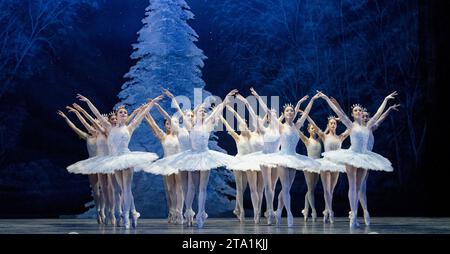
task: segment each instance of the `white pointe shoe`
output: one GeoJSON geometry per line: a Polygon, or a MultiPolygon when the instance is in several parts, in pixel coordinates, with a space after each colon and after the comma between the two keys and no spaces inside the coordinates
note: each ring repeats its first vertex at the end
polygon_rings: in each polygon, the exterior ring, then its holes
{"type": "Polygon", "coordinates": [[[97,222],[99,224],[103,224],[102,217],[101,216],[101,212],[99,209],[96,214],[97,222]]]}
{"type": "Polygon", "coordinates": [[[114,212],[111,212],[110,210],[108,217],[110,224],[115,227],[116,225],[116,218],[114,212]]]}
{"type": "Polygon", "coordinates": [[[308,218],[308,213],[309,213],[308,209],[304,209],[300,212],[302,213],[304,217],[304,221],[307,222],[308,218]]]}
{"type": "Polygon", "coordinates": [[[334,224],[334,220],[335,222],[334,217],[334,212],[333,211],[329,211],[329,220],[331,224],[334,224]]]}
{"type": "Polygon", "coordinates": [[[244,223],[245,221],[245,212],[243,211],[241,211],[238,217],[240,222],[240,223],[244,223]]]}
{"type": "Polygon", "coordinates": [[[267,215],[268,215],[267,219],[267,223],[268,225],[272,225],[274,221],[275,223],[276,221],[276,215],[274,211],[270,210],[271,211],[267,211],[267,215]]]}
{"type": "Polygon", "coordinates": [[[193,221],[195,214],[195,212],[191,209],[185,211],[184,215],[186,219],[187,225],[189,227],[193,226],[193,221]]]}
{"type": "Polygon", "coordinates": [[[130,229],[131,225],[129,215],[128,213],[124,213],[123,216],[123,222],[125,229],[130,229]]]}
{"type": "Polygon", "coordinates": [[[123,225],[123,218],[122,213],[120,213],[118,218],[116,218],[116,226],[119,227],[123,225]]]}
{"type": "Polygon", "coordinates": [[[181,212],[182,211],[176,211],[175,216],[175,224],[181,225],[184,224],[184,218],[181,212]]]}
{"type": "Polygon", "coordinates": [[[289,213],[287,216],[287,223],[288,227],[292,227],[294,223],[294,218],[292,214],[293,213],[289,213]]]}
{"type": "Polygon", "coordinates": [[[255,224],[259,224],[260,222],[260,214],[258,213],[257,212],[254,216],[254,222],[255,224]]]}
{"type": "Polygon", "coordinates": [[[312,218],[312,221],[315,222],[317,221],[317,215],[316,210],[312,210],[311,214],[312,218]]]}
{"type": "Polygon", "coordinates": [[[330,214],[328,210],[324,210],[323,213],[323,223],[326,224],[330,221],[330,214]]]}
{"type": "Polygon", "coordinates": [[[136,211],[133,211],[132,214],[132,219],[131,223],[133,228],[136,228],[138,223],[138,220],[140,216],[140,213],[136,211]]]}
{"type": "Polygon", "coordinates": [[[205,221],[207,218],[208,217],[206,213],[204,212],[203,212],[199,214],[198,213],[196,217],[197,225],[198,228],[203,228],[205,221]]]}
{"type": "Polygon", "coordinates": [[[237,218],[238,219],[240,220],[240,208],[239,210],[237,206],[233,211],[233,213],[237,218]]]}
{"type": "Polygon", "coordinates": [[[364,220],[366,225],[369,226],[370,226],[371,222],[371,220],[369,212],[366,210],[364,210],[364,220]]]}
{"type": "Polygon", "coordinates": [[[282,211],[278,210],[276,210],[276,224],[279,225],[282,223],[282,211]]]}
{"type": "Polygon", "coordinates": [[[354,228],[359,227],[359,223],[357,221],[357,217],[352,214],[354,213],[352,213],[349,224],[350,228],[354,228]]]}
{"type": "Polygon", "coordinates": [[[348,218],[351,219],[351,216],[352,212],[350,210],[349,212],[348,215],[349,213],[348,218]]]}

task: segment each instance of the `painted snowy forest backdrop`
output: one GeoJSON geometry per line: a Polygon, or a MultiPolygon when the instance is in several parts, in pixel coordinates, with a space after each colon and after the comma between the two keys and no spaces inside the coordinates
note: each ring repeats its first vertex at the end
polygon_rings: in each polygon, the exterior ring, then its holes
{"type": "MultiPolygon", "coordinates": [[[[372,113],[387,94],[395,90],[399,91],[400,112],[394,112],[375,134],[375,151],[389,158],[394,163],[395,173],[371,173],[368,186],[369,204],[374,215],[439,214],[434,208],[419,204],[430,196],[424,179],[423,156],[427,139],[428,120],[423,107],[430,89],[424,68],[426,57],[433,49],[433,43],[427,36],[426,25],[420,22],[425,6],[409,0],[346,0],[324,1],[302,0],[187,0],[184,9],[152,13],[148,0],[57,0],[53,1],[37,0],[22,1],[0,0],[0,202],[11,204],[0,209],[0,217],[48,217],[86,213],[85,203],[91,200],[87,177],[66,173],[65,166],[88,156],[84,145],[57,115],[56,111],[73,102],[77,93],[85,94],[105,113],[120,102],[135,106],[159,92],[163,84],[176,94],[192,95],[192,87],[203,87],[211,93],[222,97],[232,88],[238,88],[245,96],[253,85],[261,95],[280,96],[280,103],[295,102],[306,94],[312,95],[317,88],[338,99],[345,110],[355,103],[363,103],[372,113]],[[139,65],[156,69],[145,74],[154,86],[144,90],[132,86],[142,70],[139,65]],[[142,22],[160,32],[160,40],[153,40],[142,22]],[[170,15],[177,15],[174,22],[152,22],[170,15]],[[153,59],[139,60],[149,52],[158,53],[153,59]],[[176,82],[164,83],[165,78],[176,82]],[[141,45],[146,39],[148,48],[141,45]],[[140,97],[129,96],[138,92],[140,97]]],[[[146,217],[163,217],[166,211],[161,177],[137,174],[135,178],[135,196],[137,209],[146,217]]],[[[215,171],[210,183],[206,209],[211,216],[231,216],[234,205],[234,185],[232,175],[223,169],[215,171]]],[[[131,149],[157,151],[161,155],[161,147],[143,123],[132,143],[131,149]]],[[[336,192],[335,209],[338,216],[345,215],[348,210],[346,179],[342,174],[336,192]]],[[[300,213],[306,189],[302,173],[298,173],[292,190],[295,215],[300,213]]],[[[313,105],[312,116],[320,126],[325,126],[327,117],[331,112],[323,101],[313,105]]],[[[221,132],[216,147],[235,155],[236,149],[233,141],[225,132],[221,132]]],[[[315,198],[320,211],[324,205],[320,183],[315,198]]],[[[304,146],[300,144],[297,151],[306,153],[304,146]]],[[[250,205],[248,192],[245,204],[250,205]]]]}

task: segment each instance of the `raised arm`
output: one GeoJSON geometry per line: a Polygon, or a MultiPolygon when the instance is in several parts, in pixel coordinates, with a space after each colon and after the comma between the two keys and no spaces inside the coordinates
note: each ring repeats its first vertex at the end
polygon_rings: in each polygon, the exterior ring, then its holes
{"type": "Polygon", "coordinates": [[[228,93],[222,103],[218,104],[213,110],[211,114],[205,119],[205,123],[208,124],[213,124],[214,122],[214,121],[223,110],[226,105],[228,104],[229,100],[230,97],[235,95],[238,91],[237,89],[234,89],[228,93]]]}
{"type": "Polygon", "coordinates": [[[103,133],[106,133],[105,129],[99,124],[100,123],[91,117],[82,107],[75,103],[72,104],[72,105],[77,111],[82,113],[91,123],[96,129],[103,133]]]}
{"type": "Polygon", "coordinates": [[[75,109],[69,106],[66,106],[66,109],[70,112],[74,113],[80,121],[82,124],[90,134],[94,134],[96,132],[95,128],[88,124],[81,114],[75,109]]]}
{"type": "Polygon", "coordinates": [[[261,119],[258,117],[253,109],[247,99],[245,99],[242,95],[238,94],[236,95],[236,99],[237,99],[243,102],[246,106],[249,112],[250,117],[250,121],[252,125],[252,126],[256,131],[260,132],[262,124],[260,123],[261,119]]]}
{"type": "Polygon", "coordinates": [[[293,119],[295,119],[297,117],[297,113],[301,112],[300,111],[300,107],[303,102],[307,100],[306,99],[309,97],[307,96],[305,96],[301,98],[297,103],[294,109],[294,114],[295,114],[293,119]]]}
{"type": "Polygon", "coordinates": [[[69,126],[81,139],[85,140],[90,136],[87,133],[77,128],[69,119],[62,111],[58,111],[57,114],[61,116],[66,122],[69,126]]]}
{"type": "Polygon", "coordinates": [[[128,129],[130,132],[131,133],[138,127],[144,118],[148,113],[150,109],[154,106],[154,104],[161,100],[164,97],[161,95],[151,100],[143,106],[142,110],[140,110],[132,121],[128,125],[128,129]]]}
{"type": "Polygon", "coordinates": [[[132,114],[129,115],[127,119],[126,123],[129,124],[137,114],[139,112],[140,112],[145,104],[144,104],[140,106],[133,111],[132,114]]]}
{"type": "Polygon", "coordinates": [[[225,125],[226,129],[231,136],[232,136],[236,143],[239,142],[240,137],[239,136],[229,124],[226,120],[222,115],[219,115],[219,118],[224,125],[225,125]]]}
{"type": "Polygon", "coordinates": [[[227,110],[228,110],[233,113],[233,114],[236,118],[239,124],[244,125],[248,128],[246,121],[243,119],[241,117],[230,105],[226,105],[227,110]]]}
{"type": "MultiPolygon", "coordinates": [[[[298,129],[300,129],[303,125],[311,109],[314,102],[318,97],[319,99],[319,94],[315,94],[310,100],[308,104],[303,112],[302,116],[300,118],[296,123],[297,130],[298,129]]],[[[303,97],[305,98],[306,97],[307,100],[308,96],[307,96],[303,97]]]]}
{"type": "Polygon", "coordinates": [[[385,97],[385,98],[380,106],[377,111],[369,121],[367,124],[368,129],[369,128],[372,128],[372,125],[379,119],[382,114],[387,104],[390,99],[394,99],[397,94],[397,92],[396,91],[385,97]]]}
{"type": "Polygon", "coordinates": [[[333,111],[337,114],[340,119],[341,122],[348,128],[352,128],[353,123],[352,122],[345,113],[338,108],[330,99],[330,98],[321,92],[319,91],[317,91],[320,98],[323,98],[328,104],[333,111]]]}
{"type": "Polygon", "coordinates": [[[167,112],[157,103],[155,103],[155,106],[163,117],[168,120],[169,120],[170,122],[171,118],[167,112]]]}
{"type": "Polygon", "coordinates": [[[165,134],[159,127],[156,123],[151,114],[147,114],[145,117],[145,119],[149,126],[152,131],[157,138],[161,141],[165,138],[165,134]]]}
{"type": "Polygon", "coordinates": [[[305,135],[304,134],[300,129],[299,132],[299,133],[301,141],[306,145],[308,145],[309,141],[308,137],[305,135]]]}
{"type": "Polygon", "coordinates": [[[77,98],[80,100],[85,102],[93,113],[94,113],[95,117],[101,122],[101,124],[109,130],[112,127],[109,121],[105,120],[96,107],[92,104],[90,100],[78,93],[77,98]]]}
{"type": "MultiPolygon", "coordinates": [[[[185,115],[178,103],[174,96],[171,92],[166,89],[164,89],[163,92],[166,96],[172,100],[172,104],[176,107],[175,108],[180,115],[181,116],[185,117],[185,115]]],[[[183,119],[184,121],[184,118],[183,119]]]]}
{"type": "Polygon", "coordinates": [[[351,132],[351,129],[347,128],[344,132],[339,135],[339,137],[342,143],[350,134],[351,132]]]}
{"type": "Polygon", "coordinates": [[[255,96],[255,97],[258,101],[265,113],[269,113],[269,110],[266,103],[265,103],[259,95],[254,89],[253,87],[251,88],[250,89],[250,90],[253,96],[255,96]]]}
{"type": "Polygon", "coordinates": [[[393,110],[398,111],[398,107],[400,107],[400,104],[395,104],[397,105],[390,106],[376,121],[372,126],[371,129],[373,131],[375,131],[379,126],[386,118],[390,113],[393,110]]]}

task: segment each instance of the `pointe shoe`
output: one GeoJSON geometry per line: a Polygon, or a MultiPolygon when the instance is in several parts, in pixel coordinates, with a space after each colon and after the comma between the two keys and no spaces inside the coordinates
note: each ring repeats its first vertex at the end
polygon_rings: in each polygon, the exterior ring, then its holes
{"type": "Polygon", "coordinates": [[[116,225],[116,218],[114,212],[112,212],[110,211],[108,215],[108,219],[110,224],[115,227],[116,225]]]}
{"type": "Polygon", "coordinates": [[[260,217],[259,213],[258,213],[254,215],[254,222],[255,224],[259,224],[260,222],[260,217]]]}
{"type": "Polygon", "coordinates": [[[334,224],[334,212],[333,211],[329,211],[329,220],[331,224],[334,224]]]}
{"type": "Polygon", "coordinates": [[[122,213],[120,213],[118,218],[116,218],[116,226],[120,227],[121,226],[123,225],[123,218],[122,213]]]}
{"type": "MultiPolygon", "coordinates": [[[[240,223],[244,223],[245,221],[245,214],[242,210],[242,213],[241,211],[238,217],[240,222],[240,223]]],[[[206,217],[207,219],[207,214],[206,217]]]]}
{"type": "Polygon", "coordinates": [[[98,225],[99,224],[103,224],[103,222],[101,216],[100,211],[97,211],[96,216],[98,225]]]}
{"type": "Polygon", "coordinates": [[[197,227],[199,228],[203,228],[205,221],[207,217],[206,213],[204,212],[199,213],[201,214],[197,214],[196,219],[197,223],[197,227]]]}
{"type": "Polygon", "coordinates": [[[175,224],[181,225],[184,224],[184,219],[182,214],[181,211],[177,211],[175,214],[175,224]]]}
{"type": "Polygon", "coordinates": [[[123,218],[123,222],[125,229],[130,229],[131,225],[129,215],[128,213],[124,213],[123,218]]]}
{"type": "Polygon", "coordinates": [[[311,214],[312,218],[312,221],[315,222],[317,221],[317,215],[316,210],[312,210],[311,214]]]}
{"type": "Polygon", "coordinates": [[[304,221],[307,222],[308,218],[308,213],[310,212],[306,209],[304,209],[300,212],[302,213],[304,217],[304,221]]]}
{"type": "Polygon", "coordinates": [[[132,219],[131,223],[133,228],[136,228],[137,226],[137,222],[140,216],[140,213],[136,211],[133,211],[132,214],[132,219]]]}
{"type": "Polygon", "coordinates": [[[276,213],[276,224],[279,225],[281,224],[282,220],[282,211],[277,210],[276,213]]]}
{"type": "Polygon", "coordinates": [[[369,213],[366,209],[364,212],[364,220],[366,225],[369,226],[370,226],[371,222],[369,213]]]}
{"type": "Polygon", "coordinates": [[[330,214],[328,210],[324,210],[323,213],[323,223],[326,224],[329,222],[330,218],[330,214]]]}
{"type": "Polygon", "coordinates": [[[357,217],[352,214],[352,216],[351,216],[349,224],[350,228],[354,228],[359,227],[359,223],[357,221],[357,217]]]}
{"type": "Polygon", "coordinates": [[[287,216],[287,223],[288,227],[292,227],[294,223],[294,218],[292,214],[293,213],[289,213],[287,216]]]}
{"type": "Polygon", "coordinates": [[[237,208],[237,207],[233,210],[233,214],[240,220],[240,209],[237,208]]]}
{"type": "Polygon", "coordinates": [[[184,214],[185,217],[187,222],[187,226],[191,227],[193,224],[193,220],[195,213],[192,209],[188,209],[190,210],[186,210],[184,214]]]}
{"type": "Polygon", "coordinates": [[[348,218],[351,219],[351,216],[352,212],[350,210],[349,212],[348,215],[349,213],[348,218]]]}
{"type": "Polygon", "coordinates": [[[276,222],[276,215],[274,211],[268,211],[267,223],[268,225],[272,225],[275,220],[276,222]]]}

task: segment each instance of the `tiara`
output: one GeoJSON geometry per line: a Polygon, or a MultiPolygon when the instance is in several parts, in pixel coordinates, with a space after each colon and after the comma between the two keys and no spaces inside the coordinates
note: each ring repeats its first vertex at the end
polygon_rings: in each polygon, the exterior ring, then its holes
{"type": "Polygon", "coordinates": [[[113,111],[108,114],[109,117],[115,115],[116,115],[116,111],[113,111]]]}
{"type": "Polygon", "coordinates": [[[358,107],[362,109],[363,109],[363,106],[360,104],[354,104],[351,106],[351,110],[352,110],[357,107],[358,107]]]}
{"type": "Polygon", "coordinates": [[[108,115],[106,114],[101,114],[102,117],[107,118],[108,118],[108,115]]]}
{"type": "Polygon", "coordinates": [[[117,107],[117,111],[121,109],[126,109],[125,106],[126,105],[120,105],[117,107]]]}
{"type": "Polygon", "coordinates": [[[329,120],[327,121],[333,120],[337,121],[338,118],[332,115],[327,118],[329,120]]]}
{"type": "Polygon", "coordinates": [[[288,108],[289,107],[294,108],[294,106],[290,103],[288,103],[284,105],[283,108],[284,109],[288,108]]]}

